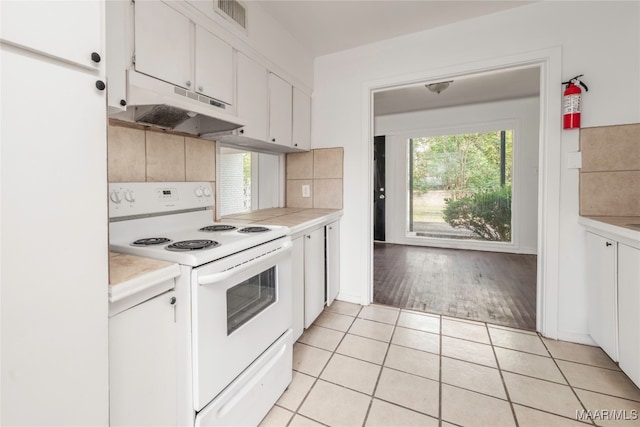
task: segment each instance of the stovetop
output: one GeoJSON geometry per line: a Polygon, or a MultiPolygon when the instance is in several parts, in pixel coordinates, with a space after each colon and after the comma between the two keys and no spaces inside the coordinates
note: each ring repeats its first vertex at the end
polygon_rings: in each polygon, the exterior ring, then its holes
{"type": "Polygon", "coordinates": [[[210,206],[201,206],[213,200],[209,183],[125,183],[123,184],[110,184],[110,214],[111,220],[109,231],[111,251],[175,262],[189,266],[199,266],[285,236],[290,232],[287,227],[272,225],[240,224],[217,223],[213,221],[213,212],[210,206]]]}

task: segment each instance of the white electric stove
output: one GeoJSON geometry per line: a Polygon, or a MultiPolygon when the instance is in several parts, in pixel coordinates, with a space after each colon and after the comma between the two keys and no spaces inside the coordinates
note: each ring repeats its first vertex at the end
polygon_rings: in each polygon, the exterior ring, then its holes
{"type": "Polygon", "coordinates": [[[123,253],[179,263],[181,274],[175,281],[178,364],[178,412],[176,425],[207,426],[236,426],[257,425],[290,383],[292,364],[291,240],[288,227],[271,225],[229,224],[214,222],[212,189],[209,182],[165,182],[161,183],[113,183],[109,185],[110,250],[123,253]]]}

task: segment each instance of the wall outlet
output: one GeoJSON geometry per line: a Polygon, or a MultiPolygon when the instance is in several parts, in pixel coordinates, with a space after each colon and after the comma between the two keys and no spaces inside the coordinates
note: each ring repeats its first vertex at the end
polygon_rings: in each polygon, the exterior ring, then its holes
{"type": "Polygon", "coordinates": [[[306,198],[310,197],[310,185],[302,185],[302,197],[306,198]]]}

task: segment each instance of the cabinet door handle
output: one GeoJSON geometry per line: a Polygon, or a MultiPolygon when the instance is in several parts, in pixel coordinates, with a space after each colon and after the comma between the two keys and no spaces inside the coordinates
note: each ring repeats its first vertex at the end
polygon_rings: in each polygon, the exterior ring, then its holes
{"type": "Polygon", "coordinates": [[[106,87],[105,83],[103,81],[99,80],[97,80],[95,84],[96,88],[101,91],[103,91],[106,87]]]}
{"type": "Polygon", "coordinates": [[[171,297],[170,302],[171,305],[177,304],[176,303],[177,300],[176,297],[171,297]]]}
{"type": "Polygon", "coordinates": [[[187,87],[191,87],[191,81],[186,81],[186,83],[185,83],[187,87]]]}
{"type": "Polygon", "coordinates": [[[608,242],[606,242],[606,245],[607,247],[612,246],[612,243],[608,242]]]}
{"type": "Polygon", "coordinates": [[[101,56],[96,52],[92,52],[91,55],[91,60],[96,63],[99,63],[101,60],[101,56]]]}

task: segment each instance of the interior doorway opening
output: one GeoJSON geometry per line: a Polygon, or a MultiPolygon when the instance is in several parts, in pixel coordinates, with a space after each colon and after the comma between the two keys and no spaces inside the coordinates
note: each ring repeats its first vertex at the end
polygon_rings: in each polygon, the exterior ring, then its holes
{"type": "MultiPolygon", "coordinates": [[[[452,84],[418,109],[414,100],[410,110],[397,107],[409,88],[387,89],[374,93],[374,115],[376,146],[384,137],[385,145],[384,183],[379,183],[380,161],[374,162],[374,205],[378,206],[381,194],[386,206],[384,211],[374,208],[373,302],[417,310],[528,329],[536,329],[537,294],[538,180],[540,129],[540,66],[530,66],[447,79],[452,84]],[[456,100],[455,87],[466,89],[473,87],[479,90],[456,100]],[[523,92],[516,94],[510,91],[508,81],[513,78],[518,81],[523,92]],[[491,86],[486,82],[500,80],[508,87],[502,91],[495,86],[486,91],[480,90],[491,86]],[[449,94],[455,99],[450,102],[444,96],[449,94]]],[[[424,83],[410,85],[411,91],[421,90],[428,96],[424,83]]],[[[381,158],[379,147],[374,146],[375,159],[381,158]]]]}

